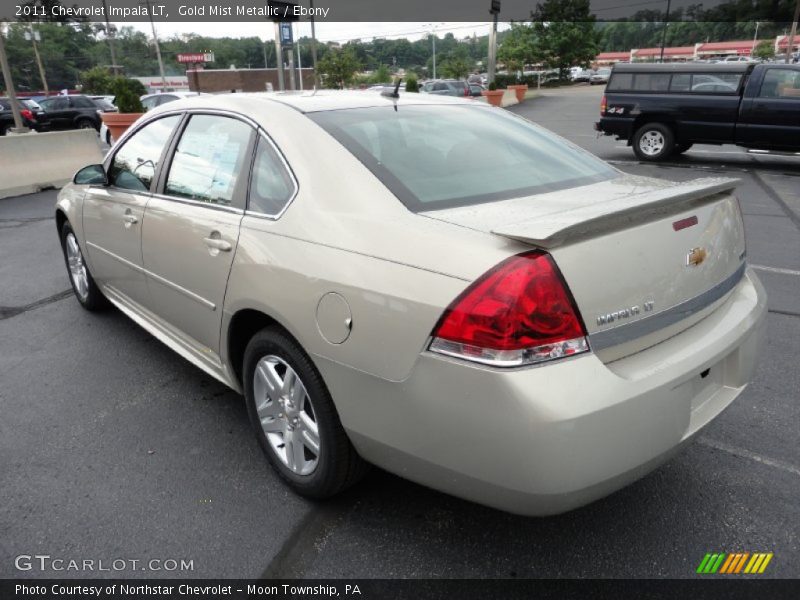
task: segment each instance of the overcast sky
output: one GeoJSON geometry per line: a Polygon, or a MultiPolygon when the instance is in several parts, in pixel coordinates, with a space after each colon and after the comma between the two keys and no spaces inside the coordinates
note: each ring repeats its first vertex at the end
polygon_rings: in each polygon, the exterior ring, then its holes
{"type": "MultiPolygon", "coordinates": [[[[435,28],[438,36],[442,37],[450,31],[458,39],[475,34],[479,36],[489,34],[491,23],[447,23],[391,22],[382,23],[368,22],[316,22],[316,38],[322,42],[331,41],[343,42],[354,39],[368,40],[375,37],[419,39],[435,28]]],[[[168,22],[156,23],[156,29],[159,39],[168,38],[177,35],[192,33],[209,37],[248,37],[257,36],[266,41],[274,39],[274,27],[272,23],[251,21],[242,23],[178,22],[168,22]]],[[[295,24],[295,38],[310,36],[310,23],[304,21],[295,24]]],[[[118,28],[129,25],[152,36],[150,23],[136,23],[115,23],[118,28]]],[[[501,22],[497,29],[502,30],[510,26],[501,22]]]]}

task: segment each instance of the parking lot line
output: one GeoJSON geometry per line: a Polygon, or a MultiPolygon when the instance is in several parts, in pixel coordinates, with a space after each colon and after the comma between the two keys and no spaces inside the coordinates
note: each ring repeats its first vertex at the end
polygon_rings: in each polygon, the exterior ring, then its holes
{"type": "Polygon", "coordinates": [[[771,267],[762,265],[750,264],[751,268],[762,271],[780,274],[796,276],[800,276],[800,271],[783,268],[771,267]]]}
{"type": "Polygon", "coordinates": [[[745,449],[734,446],[703,436],[697,440],[700,445],[712,448],[737,456],[755,461],[796,475],[800,476],[800,468],[790,464],[763,456],[745,449]]]}

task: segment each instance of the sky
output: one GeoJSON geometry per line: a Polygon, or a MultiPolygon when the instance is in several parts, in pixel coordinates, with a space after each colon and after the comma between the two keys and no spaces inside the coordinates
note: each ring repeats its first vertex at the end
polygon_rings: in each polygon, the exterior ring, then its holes
{"type": "MultiPolygon", "coordinates": [[[[440,38],[450,31],[458,39],[475,34],[479,36],[489,34],[491,23],[448,23],[392,22],[379,23],[371,22],[316,22],[316,38],[322,42],[332,41],[343,42],[355,39],[367,40],[377,37],[418,39],[425,36],[434,29],[440,38]]],[[[156,23],[156,29],[159,39],[167,38],[177,35],[192,33],[208,37],[248,37],[257,36],[265,41],[274,39],[274,27],[272,23],[250,21],[240,23],[212,22],[168,22],[156,23]]],[[[151,36],[152,32],[149,22],[115,23],[118,28],[129,25],[151,36]]],[[[295,24],[295,38],[306,36],[310,37],[310,23],[303,21],[295,24]]],[[[501,31],[509,27],[508,23],[499,23],[497,29],[501,31]]]]}

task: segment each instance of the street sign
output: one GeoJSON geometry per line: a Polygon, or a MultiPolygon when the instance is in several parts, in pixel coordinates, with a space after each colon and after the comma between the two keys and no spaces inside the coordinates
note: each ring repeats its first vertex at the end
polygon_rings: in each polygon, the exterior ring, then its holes
{"type": "Polygon", "coordinates": [[[176,56],[177,62],[182,63],[203,63],[214,62],[214,53],[178,53],[176,56]]]}
{"type": "Polygon", "coordinates": [[[292,23],[287,22],[280,22],[280,40],[282,45],[292,45],[293,41],[292,23]]]}
{"type": "Polygon", "coordinates": [[[490,14],[499,14],[501,9],[501,4],[500,0],[491,0],[490,14]]]}

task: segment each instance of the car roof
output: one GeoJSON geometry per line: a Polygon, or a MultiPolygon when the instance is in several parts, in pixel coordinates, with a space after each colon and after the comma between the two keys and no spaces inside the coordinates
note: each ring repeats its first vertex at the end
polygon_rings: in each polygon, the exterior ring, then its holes
{"type": "Polygon", "coordinates": [[[733,62],[727,63],[693,63],[688,63],[620,63],[614,66],[614,73],[639,73],[643,72],[666,73],[679,73],[708,72],[731,73],[743,73],[752,68],[752,63],[733,62]]]}
{"type": "Polygon", "coordinates": [[[387,97],[380,94],[368,93],[364,90],[360,91],[320,90],[301,92],[269,92],[201,95],[182,99],[162,106],[168,106],[173,110],[182,106],[189,108],[201,108],[241,110],[243,103],[252,104],[253,108],[270,103],[280,103],[303,113],[311,113],[316,112],[385,106],[458,104],[472,106],[485,106],[468,99],[451,98],[445,96],[411,93],[401,93],[398,98],[387,97]]]}

